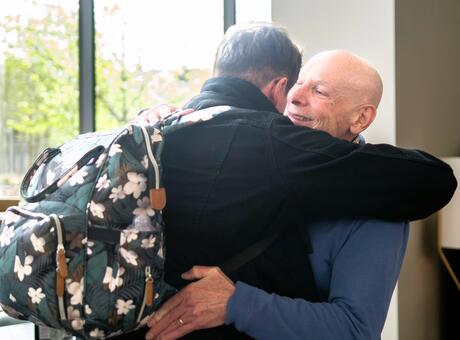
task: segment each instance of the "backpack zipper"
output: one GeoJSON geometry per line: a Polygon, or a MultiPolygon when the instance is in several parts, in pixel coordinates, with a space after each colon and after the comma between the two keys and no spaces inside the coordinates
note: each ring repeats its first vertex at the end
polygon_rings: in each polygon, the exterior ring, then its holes
{"type": "Polygon", "coordinates": [[[58,304],[59,312],[61,320],[67,320],[64,303],[65,279],[68,274],[68,269],[66,260],[65,253],[62,225],[59,218],[56,214],[51,214],[48,216],[44,214],[31,212],[16,206],[8,209],[9,210],[18,212],[21,215],[30,217],[37,220],[42,220],[48,218],[53,221],[56,230],[57,238],[56,263],[56,294],[58,298],[58,304]]]}
{"type": "Polygon", "coordinates": [[[145,275],[144,294],[143,301],[138,315],[137,322],[138,324],[141,320],[146,306],[150,307],[153,303],[154,291],[153,279],[151,273],[151,268],[150,266],[146,266],[145,271],[145,275]]]}
{"type": "Polygon", "coordinates": [[[159,189],[160,176],[159,172],[159,168],[154,156],[153,153],[151,145],[149,136],[145,126],[140,125],[141,130],[142,130],[146,147],[147,151],[147,155],[151,162],[153,166],[155,175],[155,189],[159,189]]]}
{"type": "Polygon", "coordinates": [[[64,303],[65,279],[68,274],[68,269],[66,260],[65,251],[63,240],[63,234],[62,225],[57,215],[55,214],[49,215],[53,220],[56,227],[57,237],[58,245],[57,243],[56,260],[56,293],[58,300],[58,304],[60,317],[63,321],[67,320],[64,303]]]}
{"type": "MultiPolygon", "coordinates": [[[[164,188],[160,186],[160,173],[159,166],[154,156],[149,136],[147,130],[145,126],[139,125],[143,135],[148,157],[153,167],[155,177],[154,184],[154,188],[150,188],[149,193],[150,202],[151,206],[154,210],[160,210],[164,209],[166,202],[166,193],[164,188]]],[[[153,182],[149,176],[149,183],[153,182]]]]}

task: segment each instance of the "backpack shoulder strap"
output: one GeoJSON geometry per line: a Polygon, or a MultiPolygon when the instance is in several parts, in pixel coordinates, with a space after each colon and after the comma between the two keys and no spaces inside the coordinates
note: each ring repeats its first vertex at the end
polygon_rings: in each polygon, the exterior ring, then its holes
{"type": "Polygon", "coordinates": [[[276,216],[267,227],[266,236],[244,249],[239,253],[229,259],[219,266],[224,273],[228,275],[232,273],[251,261],[268,249],[279,236],[286,230],[297,227],[298,225],[296,218],[297,214],[293,214],[292,205],[291,201],[286,201],[279,210],[276,216]]]}
{"type": "Polygon", "coordinates": [[[184,115],[182,110],[178,110],[174,112],[167,116],[159,122],[159,126],[163,133],[166,134],[176,130],[185,126],[188,126],[199,122],[203,122],[211,119],[215,117],[224,112],[229,111],[236,108],[226,105],[216,106],[192,112],[184,115]]]}

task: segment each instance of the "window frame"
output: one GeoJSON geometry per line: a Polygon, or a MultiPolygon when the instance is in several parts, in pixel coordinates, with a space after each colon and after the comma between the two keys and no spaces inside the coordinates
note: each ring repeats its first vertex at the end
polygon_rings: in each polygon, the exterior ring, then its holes
{"type": "MultiPolygon", "coordinates": [[[[94,0],[79,0],[79,28],[78,32],[79,36],[79,129],[80,133],[94,132],[96,128],[96,119],[95,114],[96,110],[95,91],[96,84],[95,71],[95,31],[94,8],[94,0]]],[[[236,23],[236,9],[235,0],[223,0],[224,12],[223,10],[224,20],[223,31],[225,32],[227,28],[236,23]]],[[[17,204],[20,199],[19,197],[0,197],[0,212],[5,211],[7,207],[17,204]]]]}
{"type": "MultiPolygon", "coordinates": [[[[96,119],[95,114],[96,110],[95,103],[95,87],[96,83],[95,74],[95,32],[94,9],[94,0],[80,0],[79,5],[79,92],[80,96],[79,105],[80,133],[94,132],[96,127],[96,119]]],[[[236,0],[223,0],[223,9],[224,23],[223,32],[236,23],[236,0]]]]}

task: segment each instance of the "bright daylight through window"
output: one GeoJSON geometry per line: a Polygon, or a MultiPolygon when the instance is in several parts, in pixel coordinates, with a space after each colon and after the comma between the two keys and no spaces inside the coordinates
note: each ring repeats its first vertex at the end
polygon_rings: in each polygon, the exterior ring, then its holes
{"type": "MultiPolygon", "coordinates": [[[[141,0],[94,0],[96,80],[96,130],[104,130],[121,126],[132,118],[140,109],[162,103],[179,106],[199,91],[204,81],[211,76],[215,50],[223,34],[224,0],[173,0],[163,1],[141,0]]],[[[20,181],[38,154],[46,147],[55,147],[75,136],[79,130],[78,22],[79,0],[1,0],[0,5],[0,159],[0,199],[18,195],[20,181]]],[[[236,0],[236,22],[259,21],[270,21],[270,0],[236,0]]]]}
{"type": "Polygon", "coordinates": [[[37,155],[47,146],[58,145],[76,134],[78,129],[78,0],[68,1],[14,1],[0,1],[0,159],[0,197],[17,196],[20,180],[37,155]]]}

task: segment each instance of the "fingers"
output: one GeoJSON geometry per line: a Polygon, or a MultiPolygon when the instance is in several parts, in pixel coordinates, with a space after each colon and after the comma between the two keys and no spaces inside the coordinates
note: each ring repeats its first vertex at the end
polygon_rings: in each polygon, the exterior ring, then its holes
{"type": "Polygon", "coordinates": [[[147,324],[150,327],[155,327],[148,332],[152,338],[159,334],[168,327],[171,323],[180,318],[182,312],[180,308],[178,308],[182,301],[182,296],[179,292],[171,298],[165,303],[163,305],[149,320],[147,324]]]}
{"type": "Polygon", "coordinates": [[[177,107],[174,107],[167,104],[160,104],[155,106],[150,109],[151,110],[162,116],[175,112],[177,109],[177,107]]]}
{"type": "Polygon", "coordinates": [[[191,323],[187,323],[179,327],[173,327],[169,328],[162,333],[160,334],[159,338],[162,340],[170,340],[177,339],[195,330],[195,326],[191,323]]]}
{"type": "Polygon", "coordinates": [[[153,338],[164,332],[165,330],[174,328],[181,327],[186,323],[184,322],[179,322],[180,317],[182,312],[179,308],[175,308],[168,313],[162,316],[159,319],[155,317],[156,315],[155,313],[148,324],[151,328],[147,334],[145,338],[153,338]]]}
{"type": "Polygon", "coordinates": [[[189,114],[195,111],[194,109],[185,109],[181,111],[181,116],[184,116],[189,114]]]}
{"type": "Polygon", "coordinates": [[[233,282],[217,267],[195,266],[182,275],[185,279],[198,280],[188,285],[169,300],[152,316],[148,322],[148,326],[151,328],[147,334],[147,339],[153,339],[157,337],[161,339],[175,339],[196,330],[206,328],[215,327],[223,324],[225,320],[228,301],[235,289],[233,282]]]}
{"type": "Polygon", "coordinates": [[[154,124],[159,121],[165,116],[166,116],[175,111],[176,111],[177,108],[165,104],[161,104],[144,110],[134,119],[134,121],[139,123],[154,124]]]}
{"type": "Polygon", "coordinates": [[[221,272],[220,268],[216,267],[202,266],[193,266],[190,270],[182,274],[181,277],[186,280],[196,280],[201,279],[213,273],[217,273],[221,272]]]}

